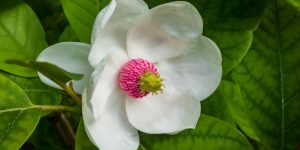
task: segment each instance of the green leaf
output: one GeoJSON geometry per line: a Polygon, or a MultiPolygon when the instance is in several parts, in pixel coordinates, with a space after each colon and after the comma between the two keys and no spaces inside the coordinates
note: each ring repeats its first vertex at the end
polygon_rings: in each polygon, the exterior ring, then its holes
{"type": "Polygon", "coordinates": [[[14,82],[23,89],[24,93],[25,91],[27,95],[32,103],[36,105],[58,105],[61,103],[62,97],[62,93],[58,90],[50,87],[42,83],[39,78],[25,78],[17,76],[12,75],[7,73],[0,72],[0,74],[4,75],[6,77],[14,82]]]}
{"type": "Polygon", "coordinates": [[[9,64],[15,64],[26,67],[34,69],[38,71],[56,83],[61,86],[63,86],[68,82],[72,80],[79,80],[84,76],[81,74],[77,74],[68,72],[57,66],[49,63],[47,62],[41,62],[29,60],[18,60],[13,59],[9,60],[4,61],[9,64]]]}
{"type": "Polygon", "coordinates": [[[81,120],[77,129],[76,136],[75,150],[97,150],[98,148],[93,144],[92,144],[87,135],[85,131],[84,125],[82,120],[81,120]]]}
{"type": "Polygon", "coordinates": [[[61,0],[62,5],[67,18],[70,24],[74,30],[81,42],[90,43],[91,35],[95,19],[100,10],[106,6],[109,1],[107,0],[101,0],[101,2],[98,1],[100,0],[84,0],[86,1],[78,0],[61,0]]]}
{"type": "Polygon", "coordinates": [[[206,100],[201,102],[202,110],[203,113],[208,114],[221,119],[233,125],[238,125],[243,131],[245,133],[250,137],[258,141],[259,140],[256,135],[252,129],[252,127],[249,122],[249,119],[244,109],[244,104],[241,95],[240,89],[238,85],[233,81],[230,79],[223,79],[220,84],[217,90],[206,100]]]}
{"type": "Polygon", "coordinates": [[[251,145],[247,140],[237,129],[233,127],[229,124],[216,118],[207,115],[201,114],[201,116],[196,129],[190,129],[182,132],[175,135],[157,135],[141,134],[141,143],[143,147],[148,150],[181,150],[202,149],[206,150],[227,149],[244,149],[242,150],[252,149],[251,145]]]}
{"type": "Polygon", "coordinates": [[[258,29],[254,33],[254,40],[251,49],[240,65],[236,69],[233,74],[234,78],[240,86],[242,92],[242,96],[244,100],[245,111],[250,119],[250,122],[255,133],[268,149],[295,149],[300,143],[300,100],[300,77],[300,71],[299,67],[300,61],[300,14],[299,9],[292,6],[285,1],[270,1],[258,29]]]}
{"type": "MultiPolygon", "coordinates": [[[[204,35],[207,36],[217,43],[222,53],[222,57],[223,75],[228,73],[238,65],[247,52],[251,45],[252,39],[253,38],[252,33],[256,28],[258,24],[266,3],[265,0],[186,0],[197,8],[201,15],[203,19],[204,23],[204,35]]],[[[173,0],[144,0],[152,7],[164,3],[172,1],[173,0]]]]}
{"type": "Polygon", "coordinates": [[[7,72],[21,76],[30,77],[36,76],[37,72],[34,70],[17,66],[13,67],[4,63],[4,60],[11,59],[28,59],[35,60],[38,55],[47,45],[45,39],[45,34],[43,29],[36,15],[28,5],[24,3],[21,3],[17,5],[8,9],[0,10],[0,70],[3,70],[7,72]]]}
{"type": "Polygon", "coordinates": [[[19,149],[22,145],[32,133],[39,121],[41,112],[40,109],[33,107],[25,92],[13,82],[1,75],[0,76],[0,133],[0,149],[4,150],[9,149],[19,149]]]}
{"type": "Polygon", "coordinates": [[[68,41],[72,41],[76,42],[79,41],[77,36],[76,35],[76,34],[70,25],[68,25],[63,31],[59,37],[59,41],[62,42],[68,41]]]}
{"type": "Polygon", "coordinates": [[[232,118],[232,114],[229,109],[228,106],[231,101],[237,101],[240,99],[239,94],[239,89],[233,84],[225,79],[223,79],[217,89],[207,100],[201,101],[201,112],[218,118],[223,120],[233,125],[235,125],[235,121],[233,117],[232,118]]]}
{"type": "Polygon", "coordinates": [[[295,6],[298,7],[300,7],[300,0],[287,0],[295,6]]]}

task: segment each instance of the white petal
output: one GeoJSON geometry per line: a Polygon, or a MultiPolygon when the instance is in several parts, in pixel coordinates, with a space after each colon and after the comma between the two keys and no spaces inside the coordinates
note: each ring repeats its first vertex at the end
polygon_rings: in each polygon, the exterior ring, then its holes
{"type": "Polygon", "coordinates": [[[202,36],[190,44],[188,55],[186,55],[164,61],[157,64],[158,70],[161,76],[161,77],[165,79],[164,84],[167,87],[172,87],[178,91],[182,90],[186,90],[198,100],[202,100],[206,98],[213,93],[219,84],[221,80],[222,74],[222,69],[221,62],[222,60],[220,51],[216,44],[208,38],[202,36]]]}
{"type": "Polygon", "coordinates": [[[94,67],[108,54],[113,51],[118,51],[126,49],[126,38],[129,27],[131,27],[133,22],[135,21],[137,17],[148,11],[148,7],[143,0],[112,0],[111,5],[109,9],[115,8],[111,16],[107,9],[107,16],[110,16],[108,20],[105,24],[101,31],[97,31],[97,37],[95,41],[92,46],[91,52],[89,58],[90,64],[94,67]]]}
{"type": "Polygon", "coordinates": [[[129,121],[135,128],[143,132],[148,133],[154,134],[165,133],[170,133],[170,134],[181,131],[188,128],[195,128],[197,122],[200,115],[200,102],[196,100],[192,97],[180,91],[170,91],[167,87],[162,94],[154,95],[149,95],[141,99],[132,99],[127,96],[126,105],[126,110],[129,121]]]}
{"type": "Polygon", "coordinates": [[[83,101],[82,99],[83,105],[82,110],[85,127],[87,134],[91,140],[99,149],[104,150],[136,150],[139,145],[139,138],[137,130],[130,125],[126,116],[125,107],[125,96],[120,90],[115,90],[110,96],[107,104],[106,105],[105,110],[101,117],[102,118],[94,119],[91,109],[87,104],[89,101],[86,96],[86,92],[84,90],[83,97],[83,101]]]}
{"type": "MultiPolygon", "coordinates": [[[[77,81],[77,80],[72,81],[73,83],[74,90],[77,94],[81,94],[85,86],[88,82],[88,80],[93,69],[89,64],[88,59],[88,55],[90,51],[90,45],[82,43],[74,42],[65,42],[57,44],[51,46],[47,48],[38,56],[37,61],[50,62],[48,63],[54,64],[65,70],[73,73],[84,74],[84,76],[81,80],[77,81]]],[[[43,82],[48,85],[56,88],[60,88],[57,84],[47,78],[43,75],[39,73],[39,76],[42,81],[43,82]]]]}
{"type": "Polygon", "coordinates": [[[173,2],[161,5],[152,9],[144,16],[138,19],[137,23],[134,26],[129,32],[127,42],[129,57],[132,58],[140,58],[148,60],[152,62],[156,62],[177,56],[181,55],[186,53],[187,47],[190,40],[197,37],[202,34],[203,23],[201,17],[196,8],[189,3],[180,1],[181,2],[173,2]]]}
{"type": "Polygon", "coordinates": [[[95,70],[92,74],[91,77],[91,81],[88,87],[88,97],[89,97],[94,115],[95,118],[99,118],[104,110],[104,109],[109,97],[114,90],[118,87],[118,79],[119,71],[122,65],[126,63],[128,60],[128,58],[124,51],[119,51],[117,52],[111,53],[111,55],[101,61],[97,66],[95,70]]]}
{"type": "Polygon", "coordinates": [[[115,0],[112,0],[111,3],[101,10],[101,11],[97,16],[94,23],[93,28],[91,40],[92,45],[93,44],[97,36],[101,31],[104,27],[110,18],[112,14],[113,13],[116,6],[116,4],[115,0]]]}

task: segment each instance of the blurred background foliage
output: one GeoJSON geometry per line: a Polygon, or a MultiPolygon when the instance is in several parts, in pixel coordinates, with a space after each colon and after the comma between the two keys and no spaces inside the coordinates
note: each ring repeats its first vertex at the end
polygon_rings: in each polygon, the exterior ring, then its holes
{"type": "MultiPolygon", "coordinates": [[[[56,44],[59,40],[60,36],[68,25],[68,22],[63,10],[61,4],[60,0],[42,0],[44,1],[38,0],[25,0],[25,2],[29,4],[32,9],[34,10],[42,24],[46,32],[46,38],[49,45],[56,44]]],[[[70,39],[66,39],[64,40],[68,40],[70,39]]]]}

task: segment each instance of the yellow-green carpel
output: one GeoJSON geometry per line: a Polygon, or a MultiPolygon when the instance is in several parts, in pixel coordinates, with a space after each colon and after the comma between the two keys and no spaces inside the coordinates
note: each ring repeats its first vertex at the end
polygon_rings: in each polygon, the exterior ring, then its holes
{"type": "Polygon", "coordinates": [[[140,88],[143,93],[148,92],[148,93],[157,94],[157,91],[161,91],[162,92],[163,83],[164,79],[162,79],[158,73],[154,73],[147,71],[140,77],[139,84],[140,88]]]}

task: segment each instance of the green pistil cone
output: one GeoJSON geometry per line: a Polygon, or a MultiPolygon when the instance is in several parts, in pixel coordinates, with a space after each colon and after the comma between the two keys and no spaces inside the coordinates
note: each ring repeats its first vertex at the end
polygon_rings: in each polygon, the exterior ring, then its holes
{"type": "Polygon", "coordinates": [[[164,79],[160,78],[159,74],[155,73],[153,73],[148,71],[146,72],[140,77],[139,84],[142,92],[148,92],[153,94],[157,94],[157,91],[162,91],[163,84],[163,80],[164,79]]]}

